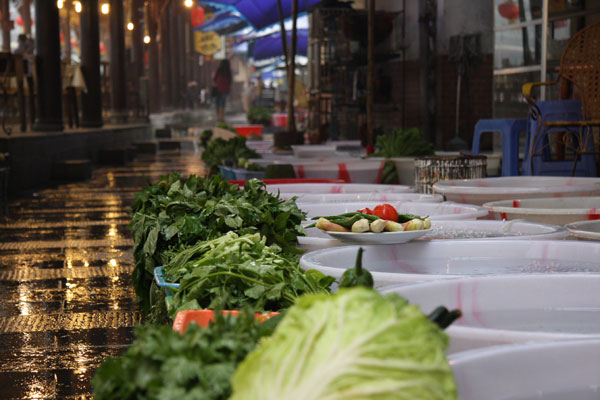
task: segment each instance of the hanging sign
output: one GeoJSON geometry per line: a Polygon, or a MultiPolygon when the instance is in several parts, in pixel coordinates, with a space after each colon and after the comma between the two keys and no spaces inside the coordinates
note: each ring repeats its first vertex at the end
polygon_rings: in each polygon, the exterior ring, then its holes
{"type": "Polygon", "coordinates": [[[212,55],[218,52],[222,48],[221,40],[220,36],[213,31],[208,32],[194,31],[194,43],[195,51],[203,55],[212,55]]]}

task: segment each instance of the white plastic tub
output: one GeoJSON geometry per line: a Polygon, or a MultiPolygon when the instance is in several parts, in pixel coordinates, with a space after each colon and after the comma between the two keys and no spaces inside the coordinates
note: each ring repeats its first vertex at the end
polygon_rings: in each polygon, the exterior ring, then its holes
{"type": "Polygon", "coordinates": [[[303,193],[310,194],[345,193],[409,193],[413,191],[410,187],[401,185],[362,184],[334,183],[292,183],[288,184],[270,184],[266,185],[266,190],[272,193],[280,192],[281,194],[292,193],[296,194],[303,193]]]}
{"type": "Polygon", "coordinates": [[[319,145],[291,145],[295,157],[302,158],[325,157],[329,156],[335,152],[337,146],[334,144],[323,144],[319,145]]]}
{"type": "Polygon", "coordinates": [[[512,345],[498,346],[453,354],[449,359],[457,386],[460,399],[465,400],[595,400],[600,399],[600,339],[572,340],[538,343],[527,343],[512,345]]]}
{"type": "Polygon", "coordinates": [[[368,183],[375,184],[381,181],[385,161],[382,159],[373,159],[369,158],[365,159],[358,158],[352,159],[339,159],[331,158],[326,161],[312,161],[312,159],[299,163],[292,163],[297,178],[316,179],[342,179],[352,183],[368,183]]]}
{"type": "Polygon", "coordinates": [[[442,202],[444,198],[440,195],[436,195],[415,193],[385,193],[372,192],[368,193],[347,193],[325,194],[288,193],[282,194],[281,197],[288,199],[292,197],[297,197],[296,203],[332,203],[353,202],[368,201],[384,203],[385,202],[396,201],[409,202],[413,201],[417,202],[438,203],[442,202]]]}
{"type": "MultiPolygon", "coordinates": [[[[431,231],[416,241],[431,240],[471,240],[475,239],[504,240],[512,239],[527,240],[560,240],[569,236],[566,227],[520,221],[511,221],[507,222],[486,220],[433,220],[431,231]]],[[[306,230],[307,236],[298,237],[299,247],[311,251],[325,249],[344,245],[339,241],[332,238],[320,229],[312,228],[306,230]]]]}
{"type": "Polygon", "coordinates": [[[491,218],[499,220],[505,219],[509,220],[516,219],[522,219],[527,221],[562,225],[583,220],[600,219],[600,197],[566,197],[562,198],[547,198],[497,201],[483,204],[488,210],[491,218]]]}
{"type": "MultiPolygon", "coordinates": [[[[451,240],[417,241],[399,245],[365,246],[363,266],[372,272],[376,287],[380,288],[393,285],[421,281],[483,275],[495,275],[515,273],[600,273],[600,245],[593,242],[559,240],[496,240],[474,239],[472,240],[451,240]]],[[[354,266],[358,246],[344,246],[315,251],[303,255],[300,260],[300,266],[304,269],[317,269],[326,274],[339,278],[345,270],[354,266]]]]}
{"type": "Polygon", "coordinates": [[[581,221],[565,225],[571,235],[579,239],[600,241],[600,220],[594,220],[592,221],[581,221]]]}
{"type": "Polygon", "coordinates": [[[458,279],[450,279],[386,288],[382,292],[399,294],[428,314],[441,304],[449,309],[460,309],[463,316],[452,324],[446,331],[450,338],[450,346],[448,352],[452,353],[476,348],[509,343],[600,337],[600,274],[537,274],[531,275],[522,274],[458,279]]]}
{"type": "Polygon", "coordinates": [[[515,176],[513,177],[504,177],[463,180],[442,180],[433,185],[434,192],[441,193],[450,201],[481,205],[488,202],[503,200],[534,198],[588,196],[600,196],[600,178],[566,177],[515,176]]]}
{"type": "MultiPolygon", "coordinates": [[[[479,206],[449,202],[437,203],[405,202],[397,201],[388,201],[387,204],[391,204],[399,213],[406,214],[412,214],[422,216],[429,216],[432,221],[437,219],[458,220],[476,219],[487,216],[487,210],[479,206]]],[[[307,218],[311,218],[319,216],[326,216],[337,215],[349,212],[353,212],[363,208],[374,208],[382,202],[362,201],[361,202],[343,203],[298,203],[299,208],[308,213],[307,218]]]]}

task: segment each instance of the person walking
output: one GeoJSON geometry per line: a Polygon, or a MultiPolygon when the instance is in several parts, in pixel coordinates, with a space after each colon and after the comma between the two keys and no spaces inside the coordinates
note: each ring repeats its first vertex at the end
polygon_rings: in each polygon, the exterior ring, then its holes
{"type": "Polygon", "coordinates": [[[226,98],[230,91],[232,79],[232,77],[229,60],[225,59],[220,62],[220,63],[217,69],[213,74],[212,78],[214,86],[214,92],[213,96],[216,109],[216,116],[217,122],[224,122],[224,115],[226,102],[226,98]]]}

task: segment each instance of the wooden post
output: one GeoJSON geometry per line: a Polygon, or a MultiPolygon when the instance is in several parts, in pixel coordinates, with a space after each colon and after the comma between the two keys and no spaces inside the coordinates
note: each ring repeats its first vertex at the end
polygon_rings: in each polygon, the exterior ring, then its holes
{"type": "Polygon", "coordinates": [[[2,52],[11,52],[10,39],[11,23],[10,19],[9,6],[9,0],[1,0],[0,8],[2,15],[2,52]]]}
{"type": "Polygon", "coordinates": [[[71,56],[72,52],[70,30],[70,20],[72,3],[71,0],[65,0],[64,3],[63,8],[65,12],[65,17],[63,23],[61,27],[63,32],[64,40],[64,49],[65,59],[68,64],[72,63],[71,62],[71,56]]]}
{"type": "Polygon", "coordinates": [[[373,110],[374,96],[374,49],[375,45],[374,41],[375,9],[375,0],[368,0],[368,64],[367,87],[367,101],[366,106],[367,110],[367,131],[368,137],[367,144],[371,149],[374,145],[374,114],[373,110]]]}
{"type": "Polygon", "coordinates": [[[280,28],[282,43],[282,47],[284,55],[285,65],[287,72],[289,69],[289,58],[287,44],[287,35],[284,22],[284,18],[281,0],[277,0],[278,10],[279,14],[280,28]]]}
{"type": "Polygon", "coordinates": [[[292,27],[291,46],[288,69],[288,94],[287,117],[287,131],[290,133],[295,133],[296,131],[294,107],[295,74],[295,62],[297,34],[296,23],[298,11],[298,0],[292,0],[292,27]]]}
{"type": "Polygon", "coordinates": [[[25,34],[31,37],[32,32],[31,27],[31,12],[30,10],[31,0],[22,0],[21,6],[19,9],[19,11],[23,20],[23,26],[25,34]]]}

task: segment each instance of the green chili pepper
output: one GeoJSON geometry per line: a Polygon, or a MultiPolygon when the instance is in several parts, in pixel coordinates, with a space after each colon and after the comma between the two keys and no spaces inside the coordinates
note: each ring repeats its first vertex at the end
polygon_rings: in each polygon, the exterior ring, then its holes
{"type": "Polygon", "coordinates": [[[371,274],[368,270],[362,268],[362,260],[363,248],[359,248],[356,260],[355,267],[351,269],[346,270],[342,276],[340,286],[340,288],[347,287],[351,287],[362,286],[370,288],[373,288],[374,284],[373,278],[371,274]]]}
{"type": "Polygon", "coordinates": [[[418,215],[406,214],[399,214],[398,217],[398,222],[401,223],[407,222],[414,219],[424,220],[427,217],[416,216],[418,215]]]}

